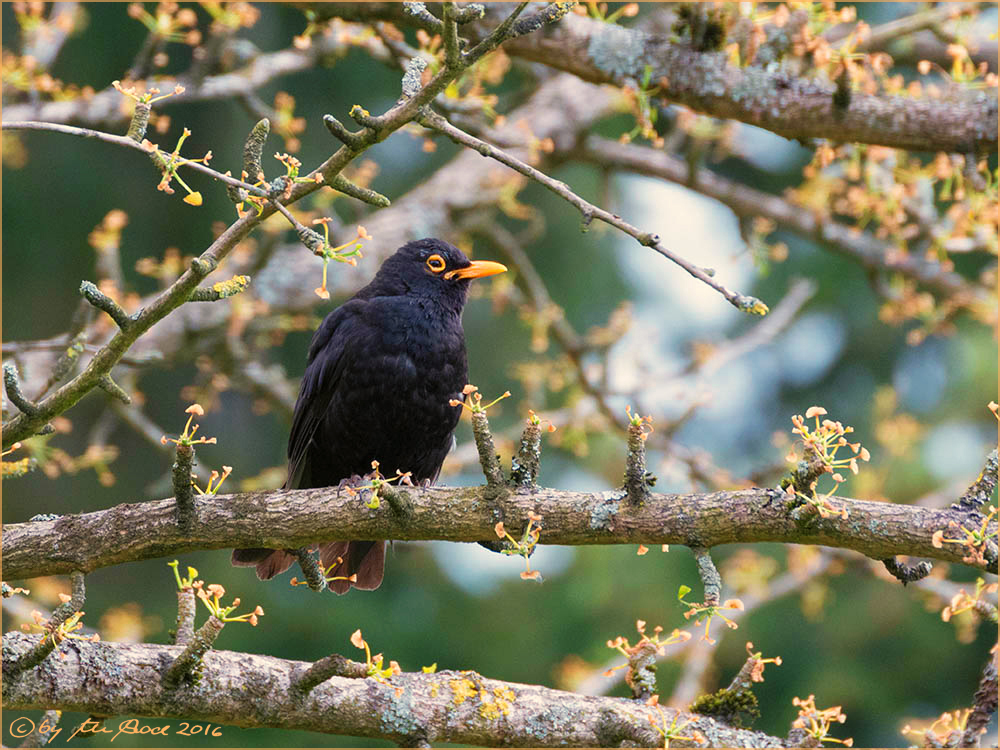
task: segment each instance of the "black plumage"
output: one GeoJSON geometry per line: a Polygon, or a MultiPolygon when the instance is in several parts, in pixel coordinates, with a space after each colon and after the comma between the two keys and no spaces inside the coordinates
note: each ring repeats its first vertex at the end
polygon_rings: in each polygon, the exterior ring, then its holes
{"type": "MultiPolygon", "coordinates": [[[[461,321],[470,279],[506,271],[502,264],[469,260],[458,248],[438,239],[423,239],[406,244],[384,262],[374,279],[352,298],[326,316],[313,337],[295,409],[288,447],[288,488],[334,487],[344,480],[369,473],[376,459],[382,472],[392,477],[397,469],[410,473],[414,482],[434,481],[451,446],[461,407],[449,405],[449,400],[460,399],[468,378],[465,342],[461,321]]],[[[340,595],[352,587],[373,590],[382,583],[385,549],[383,540],[321,543],[320,556],[324,569],[334,566],[328,575],[342,577],[328,586],[340,595]]],[[[288,569],[295,559],[288,550],[235,549],[232,559],[234,565],[255,566],[259,577],[266,580],[288,569]]]]}

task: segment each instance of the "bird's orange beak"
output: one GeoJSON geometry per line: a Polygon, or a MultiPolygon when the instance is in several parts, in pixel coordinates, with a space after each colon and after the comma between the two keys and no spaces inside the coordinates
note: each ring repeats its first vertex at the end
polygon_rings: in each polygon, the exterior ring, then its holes
{"type": "Polygon", "coordinates": [[[485,277],[505,272],[508,270],[503,264],[491,261],[472,261],[470,265],[464,268],[453,270],[445,274],[445,278],[457,278],[461,279],[485,277]]]}

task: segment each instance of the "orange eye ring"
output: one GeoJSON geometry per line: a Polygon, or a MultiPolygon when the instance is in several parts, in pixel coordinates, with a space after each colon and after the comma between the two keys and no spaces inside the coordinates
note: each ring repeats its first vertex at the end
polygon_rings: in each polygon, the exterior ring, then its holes
{"type": "Polygon", "coordinates": [[[440,273],[446,268],[446,264],[443,258],[439,254],[434,254],[427,258],[426,263],[427,267],[434,273],[440,273]]]}

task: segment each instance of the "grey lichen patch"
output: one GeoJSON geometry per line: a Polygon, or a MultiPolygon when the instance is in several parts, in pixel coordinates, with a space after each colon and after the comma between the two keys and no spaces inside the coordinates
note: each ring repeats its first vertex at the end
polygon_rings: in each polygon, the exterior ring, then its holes
{"type": "Polygon", "coordinates": [[[406,737],[419,733],[422,729],[413,712],[413,694],[412,687],[396,688],[390,685],[388,705],[384,708],[379,717],[381,729],[386,732],[406,737]]]}
{"type": "Polygon", "coordinates": [[[646,55],[646,42],[649,36],[643,32],[627,29],[611,24],[606,24],[591,34],[588,47],[588,56],[595,67],[613,77],[637,78],[641,76],[646,55]]]}
{"type": "Polygon", "coordinates": [[[553,705],[538,713],[525,719],[524,725],[527,733],[540,739],[550,739],[554,737],[566,737],[580,724],[583,718],[578,711],[557,704],[553,705]]]}
{"type": "Polygon", "coordinates": [[[415,56],[407,63],[401,86],[403,97],[409,99],[419,92],[421,85],[421,77],[428,64],[425,59],[415,56]]]}
{"type": "Polygon", "coordinates": [[[609,532],[614,530],[614,520],[620,509],[621,501],[628,495],[624,490],[614,490],[601,493],[601,502],[593,507],[590,514],[589,527],[594,530],[604,530],[609,532]]]}

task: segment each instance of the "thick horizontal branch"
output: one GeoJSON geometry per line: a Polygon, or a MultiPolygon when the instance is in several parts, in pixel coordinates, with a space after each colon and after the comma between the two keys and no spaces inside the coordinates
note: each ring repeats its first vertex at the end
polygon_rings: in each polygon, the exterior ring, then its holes
{"type": "Polygon", "coordinates": [[[712,116],[743,121],[792,139],[824,138],[840,142],[859,142],[920,151],[995,151],[997,147],[997,96],[983,91],[959,91],[952,97],[937,99],[853,93],[846,109],[834,105],[835,84],[755,67],[738,67],[728,64],[725,52],[699,52],[685,45],[671,42],[667,36],[633,30],[571,14],[545,35],[522,37],[505,47],[506,51],[570,72],[592,82],[621,84],[643,80],[648,68],[651,83],[660,85],[658,96],[712,116]]]}
{"type": "MultiPolygon", "coordinates": [[[[688,45],[671,41],[669,36],[630,29],[571,13],[542,35],[528,35],[505,44],[505,51],[571,73],[589,82],[634,85],[649,76],[650,86],[659,86],[658,96],[712,116],[750,123],[791,139],[823,138],[841,142],[860,142],[921,151],[992,151],[997,149],[997,95],[981,91],[959,91],[953,96],[937,99],[853,93],[847,108],[834,106],[834,83],[753,66],[739,67],[729,64],[724,52],[699,52],[688,45]]],[[[319,5],[322,13],[363,21],[382,19],[413,25],[394,3],[336,4],[319,5]]],[[[497,11],[490,7],[484,20],[464,28],[476,34],[496,22],[497,11]]]]}
{"type": "MultiPolygon", "coordinates": [[[[410,488],[397,490],[404,502],[369,509],[364,495],[330,488],[260,492],[195,498],[192,525],[185,531],[178,526],[175,499],[121,505],[105,510],[41,521],[7,524],[3,527],[4,577],[17,580],[78,570],[86,572],[117,564],[206,549],[261,547],[292,550],[324,540],[440,540],[470,543],[494,538],[497,519],[511,530],[523,530],[531,513],[542,516],[540,544],[574,545],[643,544],[681,544],[706,548],[728,543],[777,542],[820,545],[850,549],[877,560],[901,554],[961,562],[967,548],[950,542],[937,549],[931,541],[935,531],[948,531],[948,521],[966,522],[966,515],[955,509],[937,509],[834,497],[830,501],[848,515],[825,518],[789,509],[789,497],[776,489],[756,489],[698,494],[653,494],[640,507],[626,503],[624,491],[587,493],[538,488],[535,492],[483,486],[410,488]],[[405,516],[395,515],[392,505],[412,506],[405,516]]],[[[996,572],[995,547],[990,562],[977,566],[996,572]]]]}
{"type": "MultiPolygon", "coordinates": [[[[625,740],[645,747],[663,743],[649,722],[684,725],[683,735],[698,730],[712,747],[779,747],[783,739],[757,732],[733,729],[711,719],[668,708],[657,709],[629,699],[585,696],[538,686],[487,679],[473,672],[403,673],[385,681],[333,676],[304,695],[292,685],[310,664],[262,655],[213,650],[207,653],[197,686],[167,691],[161,684],[162,673],[184,647],[159,645],[77,641],[49,657],[43,668],[29,670],[4,682],[4,708],[18,710],[57,708],[103,716],[134,716],[214,722],[243,727],[269,727],[388,739],[405,746],[444,742],[483,746],[618,746],[625,740]]],[[[33,648],[39,638],[15,632],[4,635],[3,669],[33,648]]],[[[116,732],[119,724],[110,720],[105,726],[116,732]]]]}

